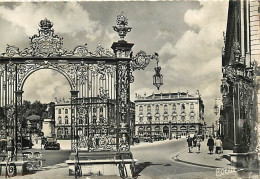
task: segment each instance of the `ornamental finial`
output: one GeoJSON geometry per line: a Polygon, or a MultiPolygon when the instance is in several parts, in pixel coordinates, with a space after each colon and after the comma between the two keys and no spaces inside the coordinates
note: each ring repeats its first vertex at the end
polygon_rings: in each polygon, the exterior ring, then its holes
{"type": "Polygon", "coordinates": [[[113,27],[116,32],[118,32],[118,34],[121,40],[124,40],[124,38],[128,32],[130,32],[132,28],[130,27],[128,27],[128,20],[123,14],[123,13],[122,11],[120,15],[117,15],[117,19],[116,20],[117,24],[118,25],[114,26],[113,27]]]}
{"type": "Polygon", "coordinates": [[[51,29],[53,25],[53,23],[51,21],[46,18],[43,20],[41,20],[39,25],[41,28],[42,29],[46,30],[47,29],[51,29]]]}

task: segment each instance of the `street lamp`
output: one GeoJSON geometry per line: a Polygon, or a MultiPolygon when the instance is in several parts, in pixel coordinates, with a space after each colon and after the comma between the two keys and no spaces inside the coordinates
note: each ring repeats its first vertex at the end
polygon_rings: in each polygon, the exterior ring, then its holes
{"type": "Polygon", "coordinates": [[[150,141],[152,142],[152,117],[150,117],[152,116],[148,117],[150,124],[150,138],[151,140],[150,141]]]}
{"type": "Polygon", "coordinates": [[[169,135],[169,140],[173,140],[172,139],[171,126],[171,121],[169,121],[170,126],[169,135]]]}
{"type": "Polygon", "coordinates": [[[158,91],[159,89],[163,84],[163,75],[160,73],[161,67],[158,66],[158,62],[159,62],[158,58],[158,54],[156,53],[155,52],[156,57],[157,65],[154,69],[155,70],[155,74],[153,76],[153,85],[157,87],[158,91]]]}

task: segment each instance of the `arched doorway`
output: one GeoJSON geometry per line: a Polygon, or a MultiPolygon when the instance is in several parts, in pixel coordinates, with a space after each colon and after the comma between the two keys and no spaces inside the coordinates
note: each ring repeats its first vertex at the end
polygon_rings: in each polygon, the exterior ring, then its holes
{"type": "Polygon", "coordinates": [[[167,139],[169,136],[169,127],[165,126],[163,128],[163,134],[167,139]]]}

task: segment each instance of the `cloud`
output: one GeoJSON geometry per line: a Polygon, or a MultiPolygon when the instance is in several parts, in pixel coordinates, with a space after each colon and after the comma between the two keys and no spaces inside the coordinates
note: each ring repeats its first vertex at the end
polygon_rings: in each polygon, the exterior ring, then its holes
{"type": "Polygon", "coordinates": [[[77,33],[84,32],[86,38],[93,41],[102,34],[102,31],[98,21],[91,20],[89,13],[85,10],[82,7],[79,3],[73,2],[65,2],[63,3],[59,3],[58,5],[54,3],[22,3],[13,7],[14,8],[8,8],[4,6],[0,6],[0,16],[7,21],[11,22],[13,27],[18,28],[22,28],[28,36],[34,35],[37,31],[39,22],[45,18],[51,20],[54,24],[55,32],[73,35],[74,37],[77,33]]]}
{"type": "Polygon", "coordinates": [[[54,100],[56,98],[54,97],[68,99],[70,96],[70,89],[69,84],[67,80],[64,76],[57,72],[49,69],[46,69],[35,72],[29,76],[24,85],[24,93],[23,98],[26,100],[35,101],[36,99],[44,103],[48,103],[54,100]]]}
{"type": "Polygon", "coordinates": [[[205,104],[205,116],[212,119],[214,114],[211,109],[213,108],[214,99],[221,96],[219,89],[221,77],[221,48],[223,44],[222,33],[225,30],[227,21],[227,2],[212,2],[204,1],[200,3],[202,8],[185,11],[184,20],[190,28],[190,29],[183,33],[176,43],[166,42],[159,52],[160,56],[163,56],[165,60],[161,64],[163,71],[166,72],[164,75],[165,84],[162,90],[165,89],[177,89],[177,87],[183,91],[187,90],[192,91],[199,89],[205,104]]]}

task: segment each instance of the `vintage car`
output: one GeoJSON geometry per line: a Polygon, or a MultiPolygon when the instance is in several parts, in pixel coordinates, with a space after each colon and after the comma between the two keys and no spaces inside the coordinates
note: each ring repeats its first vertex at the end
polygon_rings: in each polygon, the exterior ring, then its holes
{"type": "Polygon", "coordinates": [[[166,140],[166,137],[164,136],[158,135],[154,135],[156,136],[153,136],[154,141],[166,140]]]}
{"type": "Polygon", "coordinates": [[[33,148],[31,147],[34,146],[34,143],[33,145],[32,140],[30,136],[24,136],[22,139],[22,147],[24,148],[28,147],[29,149],[33,148]]]}
{"type": "Polygon", "coordinates": [[[56,138],[50,137],[49,136],[46,140],[45,145],[44,143],[44,148],[45,150],[52,149],[59,150],[60,148],[60,144],[58,143],[57,142],[56,138]]]}
{"type": "Polygon", "coordinates": [[[140,141],[138,137],[137,136],[133,136],[132,140],[133,140],[134,143],[140,143],[140,141]]]}

